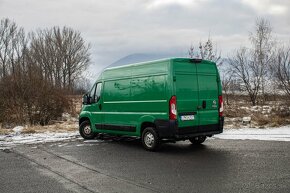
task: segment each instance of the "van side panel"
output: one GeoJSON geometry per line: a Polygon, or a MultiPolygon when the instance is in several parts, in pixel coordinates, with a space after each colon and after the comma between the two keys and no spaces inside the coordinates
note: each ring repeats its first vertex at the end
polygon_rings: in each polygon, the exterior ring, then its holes
{"type": "Polygon", "coordinates": [[[102,132],[126,135],[135,135],[140,136],[140,127],[142,123],[140,121],[156,119],[163,119],[168,118],[168,113],[167,84],[166,84],[168,77],[168,62],[161,63],[151,63],[137,66],[133,66],[118,69],[118,78],[112,78],[109,70],[104,77],[103,107],[102,111],[104,116],[103,123],[105,130],[102,130],[102,132]],[[130,76],[123,76],[122,71],[128,72],[128,68],[130,68],[130,76]]]}

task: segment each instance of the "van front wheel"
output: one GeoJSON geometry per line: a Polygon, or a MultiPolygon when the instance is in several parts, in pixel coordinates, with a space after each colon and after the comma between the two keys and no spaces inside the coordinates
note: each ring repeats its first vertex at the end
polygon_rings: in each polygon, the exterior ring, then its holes
{"type": "Polygon", "coordinates": [[[80,135],[85,139],[93,139],[95,138],[97,134],[95,133],[93,133],[90,122],[86,120],[87,121],[84,121],[80,124],[79,129],[80,135]]]}
{"type": "Polygon", "coordinates": [[[159,146],[160,142],[158,135],[154,129],[155,128],[149,127],[147,127],[147,129],[146,127],[142,133],[142,137],[141,138],[143,147],[147,150],[151,151],[155,151],[159,146]]]}
{"type": "Polygon", "coordinates": [[[201,144],[206,140],[206,136],[197,136],[199,137],[194,137],[189,139],[189,141],[193,144],[201,144]]]}

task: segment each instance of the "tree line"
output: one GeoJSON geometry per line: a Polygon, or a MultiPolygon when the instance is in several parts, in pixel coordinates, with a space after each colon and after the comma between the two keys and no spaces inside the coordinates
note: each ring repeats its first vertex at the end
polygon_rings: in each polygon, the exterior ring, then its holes
{"type": "MultiPolygon", "coordinates": [[[[82,74],[87,68],[90,62],[90,45],[86,43],[79,32],[69,27],[56,27],[41,29],[27,33],[14,22],[4,17],[0,22],[0,123],[8,124],[12,123],[17,124],[27,123],[34,124],[48,124],[50,120],[58,118],[65,110],[69,108],[70,102],[66,97],[66,95],[75,93],[79,90],[81,85],[84,85],[82,74]]],[[[205,43],[200,42],[196,50],[194,46],[189,47],[188,55],[192,58],[196,57],[209,60],[216,62],[222,73],[221,79],[226,103],[228,103],[228,95],[231,93],[242,93],[247,95],[253,106],[265,102],[269,93],[278,93],[282,91],[290,97],[290,45],[283,45],[273,37],[273,30],[270,22],[262,18],[256,20],[253,31],[249,35],[250,47],[242,46],[226,58],[221,57],[221,53],[214,45],[210,36],[205,43]]]]}
{"type": "Polygon", "coordinates": [[[66,97],[66,95],[75,93],[79,88],[82,72],[86,70],[90,62],[90,55],[89,53],[90,45],[86,43],[79,32],[68,27],[55,27],[44,29],[40,29],[32,32],[26,33],[22,27],[18,27],[16,23],[4,17],[0,22],[0,110],[0,122],[5,123],[14,123],[47,124],[51,119],[55,119],[60,116],[65,109],[69,107],[69,101],[66,97]]]}
{"type": "Polygon", "coordinates": [[[255,23],[253,31],[249,33],[249,40],[250,46],[242,46],[236,50],[229,56],[225,58],[221,58],[221,53],[216,50],[210,37],[205,43],[200,43],[196,51],[193,46],[190,47],[188,53],[189,57],[198,57],[216,62],[222,74],[221,80],[222,80],[223,91],[227,104],[229,103],[228,96],[230,94],[238,93],[247,95],[252,105],[263,104],[267,101],[267,96],[273,94],[285,94],[290,96],[290,45],[280,42],[274,36],[272,27],[269,21],[263,18],[258,18],[255,23]]]}

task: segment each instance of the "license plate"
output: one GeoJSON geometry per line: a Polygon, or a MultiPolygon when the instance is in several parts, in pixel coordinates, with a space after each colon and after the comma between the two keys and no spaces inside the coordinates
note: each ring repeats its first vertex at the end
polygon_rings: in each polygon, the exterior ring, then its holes
{"type": "Polygon", "coordinates": [[[181,117],[182,122],[183,121],[194,120],[194,115],[184,115],[182,116],[181,117]]]}

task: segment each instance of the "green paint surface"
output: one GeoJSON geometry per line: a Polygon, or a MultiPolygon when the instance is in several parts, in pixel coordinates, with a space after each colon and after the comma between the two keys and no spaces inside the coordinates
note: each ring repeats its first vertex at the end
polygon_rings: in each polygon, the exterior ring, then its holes
{"type": "Polygon", "coordinates": [[[96,102],[88,105],[84,105],[80,114],[80,119],[86,117],[90,120],[94,132],[107,133],[120,135],[141,136],[141,123],[148,122],[152,122],[157,119],[169,120],[169,100],[174,94],[177,98],[177,113],[178,127],[219,124],[218,105],[218,96],[221,95],[221,84],[218,71],[215,63],[203,60],[201,63],[194,63],[191,59],[183,58],[173,58],[161,60],[128,65],[120,67],[109,68],[104,71],[94,85],[89,95],[94,95],[96,85],[98,88],[96,102]],[[94,126],[103,124],[107,125],[128,126],[132,126],[136,128],[136,132],[132,132],[117,130],[100,130],[102,129],[94,126]],[[181,121],[181,113],[190,113],[194,114],[194,120],[181,121]],[[207,104],[203,108],[203,103],[207,104]]]}

